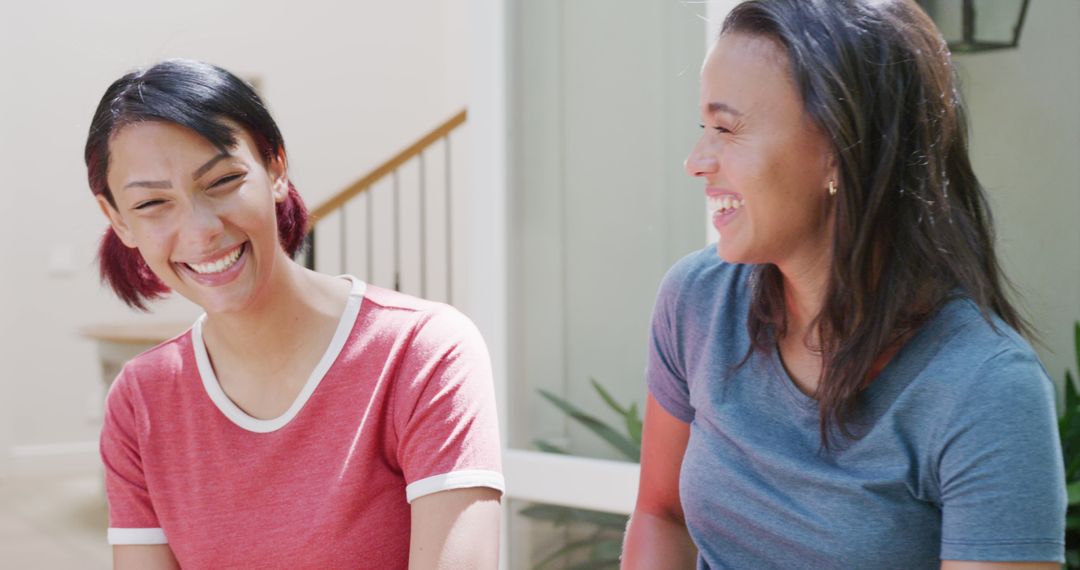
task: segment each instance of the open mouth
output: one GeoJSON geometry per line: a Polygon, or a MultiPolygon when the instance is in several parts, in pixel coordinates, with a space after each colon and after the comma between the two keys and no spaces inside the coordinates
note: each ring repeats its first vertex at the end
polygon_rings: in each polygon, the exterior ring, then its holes
{"type": "Polygon", "coordinates": [[[214,261],[205,263],[183,263],[184,266],[196,273],[203,275],[211,275],[221,273],[234,266],[247,248],[247,242],[245,242],[226,255],[214,261]]]}
{"type": "Polygon", "coordinates": [[[720,214],[722,215],[734,212],[741,208],[745,205],[745,199],[740,199],[730,195],[725,195],[721,196],[708,198],[708,204],[709,210],[715,214],[720,214]]]}

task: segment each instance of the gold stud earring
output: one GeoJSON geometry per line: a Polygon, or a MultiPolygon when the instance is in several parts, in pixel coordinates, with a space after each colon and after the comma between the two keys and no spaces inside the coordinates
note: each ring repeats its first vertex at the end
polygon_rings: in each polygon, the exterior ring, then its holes
{"type": "Polygon", "coordinates": [[[828,192],[830,196],[835,196],[837,193],[837,189],[835,185],[833,180],[830,180],[829,183],[828,192]]]}

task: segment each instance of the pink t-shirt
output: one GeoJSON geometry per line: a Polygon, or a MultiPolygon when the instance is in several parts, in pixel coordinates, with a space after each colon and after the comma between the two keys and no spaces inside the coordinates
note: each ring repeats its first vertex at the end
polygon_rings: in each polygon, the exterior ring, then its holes
{"type": "Polygon", "coordinates": [[[441,490],[469,487],[504,488],[489,356],[475,325],[453,308],[371,286],[351,277],[354,286],[334,337],[294,403],[278,418],[263,421],[249,416],[227,398],[216,379],[201,337],[202,318],[187,332],[135,358],[126,365],[109,392],[101,441],[109,504],[110,544],[168,544],[183,568],[406,568],[408,560],[411,500],[441,490]]]}

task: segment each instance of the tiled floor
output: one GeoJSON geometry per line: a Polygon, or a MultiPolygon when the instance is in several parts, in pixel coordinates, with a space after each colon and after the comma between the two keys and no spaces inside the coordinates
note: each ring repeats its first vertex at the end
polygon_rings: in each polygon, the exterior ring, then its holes
{"type": "Polygon", "coordinates": [[[111,551],[105,540],[107,513],[99,476],[95,472],[83,475],[55,475],[32,477],[13,477],[0,479],[0,568],[22,570],[51,569],[65,570],[69,569],[104,570],[111,567],[111,551]]]}

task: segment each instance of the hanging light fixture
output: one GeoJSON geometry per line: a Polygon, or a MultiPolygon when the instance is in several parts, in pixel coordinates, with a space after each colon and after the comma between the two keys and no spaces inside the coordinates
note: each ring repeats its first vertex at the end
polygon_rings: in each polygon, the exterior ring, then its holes
{"type": "Polygon", "coordinates": [[[955,53],[968,53],[1013,48],[1017,47],[1030,0],[918,0],[919,4],[924,8],[938,26],[948,43],[950,49],[955,53]]]}

